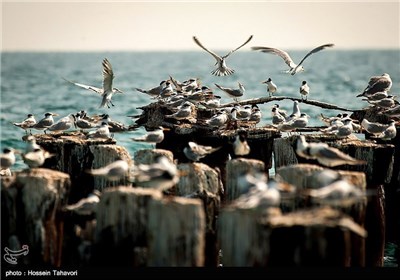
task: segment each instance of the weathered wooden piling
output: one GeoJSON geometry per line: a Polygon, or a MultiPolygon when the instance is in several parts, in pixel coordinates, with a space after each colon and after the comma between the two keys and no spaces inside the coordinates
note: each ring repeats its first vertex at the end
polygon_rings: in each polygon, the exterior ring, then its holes
{"type": "Polygon", "coordinates": [[[156,162],[158,157],[163,156],[167,157],[172,163],[174,159],[173,157],[173,153],[171,151],[162,149],[142,149],[135,152],[134,157],[135,164],[152,164],[156,162]]]}
{"type": "Polygon", "coordinates": [[[238,184],[238,178],[244,174],[250,171],[259,172],[265,172],[265,163],[259,160],[251,159],[238,158],[238,159],[231,160],[227,162],[226,170],[226,193],[227,201],[231,201],[234,200],[244,193],[245,193],[249,190],[242,190],[238,184]]]}
{"type": "Polygon", "coordinates": [[[195,198],[199,198],[202,202],[204,208],[205,216],[205,266],[214,267],[218,266],[218,258],[219,246],[217,246],[217,220],[221,203],[221,198],[224,192],[223,186],[221,180],[220,175],[217,171],[202,163],[183,163],[178,165],[178,168],[183,175],[181,176],[176,188],[176,195],[186,197],[195,198]]]}
{"type": "MultiPolygon", "coordinates": [[[[61,210],[67,203],[71,182],[68,174],[44,168],[36,168],[13,172],[14,176],[1,178],[2,206],[2,245],[13,247],[11,242],[29,246],[29,253],[24,257],[17,261],[29,265],[51,265],[58,268],[62,263],[61,259],[63,246],[63,219],[61,210]]],[[[19,250],[22,248],[15,248],[19,250]]]]}

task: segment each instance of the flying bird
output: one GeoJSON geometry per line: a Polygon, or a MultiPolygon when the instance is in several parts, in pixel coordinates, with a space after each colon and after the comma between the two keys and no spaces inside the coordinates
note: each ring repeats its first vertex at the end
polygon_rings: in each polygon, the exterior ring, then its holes
{"type": "Polygon", "coordinates": [[[97,93],[102,96],[102,101],[100,107],[106,107],[110,108],[110,103],[113,107],[114,105],[111,100],[114,93],[123,93],[122,91],[117,88],[113,88],[112,85],[114,77],[114,73],[111,64],[108,60],[109,59],[105,58],[102,63],[103,69],[103,87],[101,88],[96,87],[82,84],[71,81],[64,78],[66,81],[83,88],[97,93]]]}
{"type": "Polygon", "coordinates": [[[258,50],[265,53],[271,53],[280,56],[290,68],[284,72],[289,74],[294,75],[300,72],[303,72],[304,70],[303,66],[301,65],[304,61],[307,58],[311,55],[320,51],[326,48],[335,46],[333,45],[335,44],[325,44],[315,48],[306,54],[300,62],[300,63],[296,64],[287,52],[284,51],[276,48],[257,46],[252,47],[251,49],[256,51],[258,50]]]}
{"type": "Polygon", "coordinates": [[[218,68],[212,71],[211,74],[217,76],[227,76],[232,74],[236,71],[226,66],[226,60],[231,54],[239,49],[248,43],[253,37],[253,35],[251,35],[244,43],[235,49],[231,50],[230,52],[223,56],[219,56],[219,55],[203,46],[200,42],[197,37],[194,36],[193,39],[198,46],[199,46],[213,56],[216,60],[215,66],[216,65],[218,65],[218,68]]]}
{"type": "Polygon", "coordinates": [[[200,145],[194,142],[188,142],[188,146],[183,149],[183,151],[185,155],[188,159],[193,161],[196,162],[208,155],[220,149],[222,147],[218,147],[214,148],[211,146],[200,145]]]}

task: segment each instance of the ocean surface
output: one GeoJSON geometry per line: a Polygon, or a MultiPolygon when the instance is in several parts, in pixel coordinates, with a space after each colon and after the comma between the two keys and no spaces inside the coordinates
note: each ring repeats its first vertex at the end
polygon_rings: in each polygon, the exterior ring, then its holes
{"type": "MultiPolygon", "coordinates": [[[[211,87],[215,93],[222,97],[222,104],[233,100],[215,87],[214,83],[229,87],[236,87],[239,81],[245,86],[246,92],[240,100],[267,96],[266,85],[260,83],[270,77],[279,88],[275,96],[283,96],[300,97],[299,90],[302,81],[306,80],[310,87],[309,99],[335,104],[350,109],[360,109],[369,105],[356,96],[366,87],[370,77],[389,73],[393,81],[391,93],[400,97],[400,50],[341,50],[329,49],[311,56],[302,64],[307,71],[293,76],[280,72],[288,68],[279,56],[252,51],[238,51],[227,59],[227,65],[236,71],[233,75],[225,77],[216,77],[209,74],[214,68],[215,59],[205,52],[107,52],[83,53],[1,53],[1,96],[0,119],[1,149],[8,146],[19,149],[26,147],[21,137],[26,133],[21,129],[16,127],[11,123],[22,121],[28,113],[34,114],[37,120],[41,119],[46,111],[60,114],[55,120],[80,110],[86,110],[89,115],[108,113],[112,119],[129,125],[134,122],[128,115],[138,115],[142,111],[137,108],[153,101],[148,95],[138,92],[134,88],[150,89],[172,76],[181,82],[193,77],[200,79],[202,84],[211,87]],[[126,93],[114,95],[113,100],[115,107],[99,109],[101,98],[95,93],[75,86],[63,80],[62,77],[80,83],[98,87],[102,87],[102,67],[101,63],[104,58],[108,58],[112,65],[115,74],[114,85],[126,93]]],[[[132,156],[137,150],[151,147],[147,144],[134,142],[130,138],[144,134],[145,130],[141,128],[133,132],[115,134],[116,144],[126,147],[132,156]]],[[[311,116],[309,126],[323,125],[318,118],[320,112],[331,117],[341,112],[323,109],[302,103],[299,109],[311,116]]],[[[291,113],[293,103],[290,99],[277,102],[263,104],[259,106],[263,114],[263,118],[259,125],[271,124],[271,106],[276,103],[291,113]]],[[[294,61],[298,63],[309,50],[289,51],[294,61]]],[[[19,159],[12,170],[18,170],[27,166],[19,159]]],[[[390,266],[396,263],[393,256],[387,256],[385,265],[390,266]]],[[[399,245],[391,243],[387,252],[391,252],[399,245]]],[[[216,51],[223,54],[228,51],[216,51]]]]}

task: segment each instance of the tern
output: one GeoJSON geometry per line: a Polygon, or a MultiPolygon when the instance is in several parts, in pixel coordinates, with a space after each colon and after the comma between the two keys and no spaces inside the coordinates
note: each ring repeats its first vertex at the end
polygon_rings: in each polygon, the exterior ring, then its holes
{"type": "Polygon", "coordinates": [[[17,153],[18,152],[14,149],[10,148],[4,148],[2,154],[0,154],[0,168],[1,170],[10,168],[13,164],[14,165],[16,160],[15,153],[17,153]]]}
{"type": "Polygon", "coordinates": [[[194,36],[193,39],[197,45],[213,56],[216,60],[216,64],[214,65],[218,65],[218,68],[212,71],[211,74],[217,76],[227,76],[232,74],[236,71],[226,66],[226,60],[231,54],[239,49],[248,43],[253,37],[253,35],[251,35],[244,43],[235,49],[231,50],[230,52],[223,56],[219,56],[219,55],[203,46],[200,42],[197,37],[194,36]]]}
{"type": "Polygon", "coordinates": [[[21,128],[25,130],[26,134],[28,134],[27,130],[31,128],[36,124],[36,122],[35,118],[33,114],[28,114],[26,119],[20,123],[13,123],[13,125],[14,125],[21,128]]]}
{"type": "Polygon", "coordinates": [[[249,154],[251,149],[250,148],[246,139],[247,137],[247,131],[242,130],[244,131],[239,131],[235,138],[235,140],[232,145],[233,145],[233,151],[235,155],[236,156],[244,156],[249,154]]]}
{"type": "Polygon", "coordinates": [[[100,201],[100,198],[101,194],[99,191],[95,190],[93,192],[88,195],[88,197],[84,198],[73,204],[65,206],[64,209],[70,211],[74,212],[79,215],[90,215],[96,212],[96,210],[97,206],[100,201]]]}
{"type": "Polygon", "coordinates": [[[243,85],[239,81],[238,83],[239,89],[233,89],[221,86],[217,84],[215,84],[215,86],[226,93],[236,101],[238,101],[237,98],[243,96],[245,89],[243,85]]]}
{"type": "Polygon", "coordinates": [[[384,73],[380,76],[372,76],[369,81],[367,86],[362,93],[356,96],[357,97],[365,96],[369,96],[375,93],[380,92],[386,92],[390,90],[392,86],[392,81],[390,75],[386,73],[384,73]]]}
{"type": "Polygon", "coordinates": [[[26,141],[27,141],[25,149],[25,153],[33,152],[35,149],[39,149],[41,148],[36,142],[36,140],[34,136],[31,135],[27,137],[26,141]]]}
{"type": "Polygon", "coordinates": [[[122,91],[117,88],[113,88],[112,85],[114,77],[113,69],[112,68],[111,63],[107,60],[109,59],[105,58],[102,63],[103,69],[103,87],[101,88],[96,87],[82,84],[71,81],[64,78],[66,81],[83,88],[97,93],[102,96],[102,100],[101,104],[99,108],[103,107],[107,107],[110,108],[110,103],[113,107],[114,105],[111,100],[114,93],[123,93],[122,91]]]}
{"type": "MultiPolygon", "coordinates": [[[[51,112],[47,112],[46,114],[45,112],[45,117],[38,122],[34,125],[31,127],[38,130],[43,130],[53,125],[54,123],[54,121],[53,116],[57,116],[59,115],[51,112]]],[[[46,134],[46,131],[45,132],[46,134]]]]}
{"type": "Polygon", "coordinates": [[[87,138],[102,138],[107,139],[112,138],[112,136],[109,130],[109,125],[106,123],[108,122],[102,122],[100,127],[96,130],[95,131],[91,131],[87,134],[87,138]]]}
{"type": "Polygon", "coordinates": [[[165,87],[167,81],[164,80],[160,82],[159,86],[152,88],[148,90],[146,90],[138,88],[133,88],[138,91],[146,94],[152,97],[158,97],[161,93],[165,87]]]}
{"type": "Polygon", "coordinates": [[[144,142],[152,144],[156,144],[162,142],[164,139],[164,130],[170,130],[159,125],[159,127],[153,130],[148,132],[147,134],[140,137],[132,138],[131,139],[135,141],[142,142],[144,142]]]}
{"type": "Polygon", "coordinates": [[[54,156],[54,154],[50,154],[50,153],[41,148],[36,148],[32,151],[27,153],[22,154],[22,157],[24,161],[24,163],[28,165],[30,169],[31,168],[34,168],[42,166],[47,158],[50,158],[54,156]]]}
{"type": "Polygon", "coordinates": [[[55,132],[68,130],[69,129],[74,125],[75,125],[75,116],[74,114],[70,114],[67,116],[62,118],[55,123],[49,127],[45,129],[45,133],[47,131],[51,131],[55,132]]]}
{"type": "Polygon", "coordinates": [[[222,147],[218,147],[214,148],[211,146],[200,145],[194,142],[188,142],[188,146],[183,149],[183,151],[185,155],[188,159],[193,161],[196,162],[208,155],[220,149],[222,147]]]}
{"type": "Polygon", "coordinates": [[[265,53],[271,53],[280,56],[290,68],[284,72],[289,74],[294,75],[300,72],[303,72],[304,70],[303,66],[301,65],[304,61],[307,58],[311,55],[320,51],[326,48],[335,46],[333,45],[335,44],[325,44],[315,48],[306,54],[300,62],[299,64],[295,64],[294,62],[288,53],[282,50],[275,48],[267,47],[255,46],[250,49],[254,50],[258,50],[265,53]]]}
{"type": "Polygon", "coordinates": [[[129,167],[128,163],[126,161],[122,160],[117,160],[103,167],[96,169],[85,170],[87,174],[88,173],[94,176],[98,176],[103,177],[110,181],[117,181],[123,178],[128,175],[129,167]]]}
{"type": "Polygon", "coordinates": [[[260,83],[267,84],[267,92],[269,93],[269,97],[272,97],[275,92],[277,91],[277,87],[273,82],[271,78],[269,78],[265,81],[264,81],[260,83]]]}
{"type": "Polygon", "coordinates": [[[307,97],[310,91],[310,89],[306,81],[302,81],[302,85],[300,86],[299,91],[301,95],[302,101],[303,99],[303,95],[305,98],[306,101],[307,99],[307,97]]]}
{"type": "Polygon", "coordinates": [[[384,132],[389,126],[388,124],[384,124],[371,122],[366,119],[363,119],[361,123],[362,127],[369,133],[377,136],[384,132]]]}

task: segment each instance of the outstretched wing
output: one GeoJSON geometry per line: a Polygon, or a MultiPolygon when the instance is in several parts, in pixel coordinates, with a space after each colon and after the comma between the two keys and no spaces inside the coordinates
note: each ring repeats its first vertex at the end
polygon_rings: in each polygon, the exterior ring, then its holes
{"type": "Polygon", "coordinates": [[[112,90],[112,83],[114,76],[111,64],[108,60],[109,59],[105,58],[102,63],[103,69],[103,88],[104,92],[111,92],[112,90]]]}
{"type": "Polygon", "coordinates": [[[197,38],[198,37],[193,36],[193,39],[198,46],[199,46],[213,56],[217,61],[218,62],[222,60],[222,58],[214,52],[210,50],[203,46],[197,38]]]}
{"type": "Polygon", "coordinates": [[[333,44],[325,44],[315,48],[308,53],[306,55],[300,62],[298,65],[301,65],[305,59],[311,55],[312,54],[320,51],[328,47],[332,47],[335,45],[333,44]]]}
{"type": "Polygon", "coordinates": [[[253,37],[253,35],[251,35],[244,43],[235,49],[230,51],[230,52],[223,57],[224,58],[226,58],[234,52],[236,51],[248,43],[253,37]]]}
{"type": "Polygon", "coordinates": [[[265,53],[271,53],[280,56],[285,62],[289,67],[294,68],[296,67],[296,65],[291,58],[288,53],[282,50],[275,48],[267,47],[255,46],[250,49],[254,50],[258,50],[265,53]]]}
{"type": "Polygon", "coordinates": [[[90,90],[99,94],[102,94],[103,90],[99,88],[95,87],[82,84],[78,83],[68,80],[67,79],[63,77],[64,80],[79,87],[89,90],[90,90]]]}

